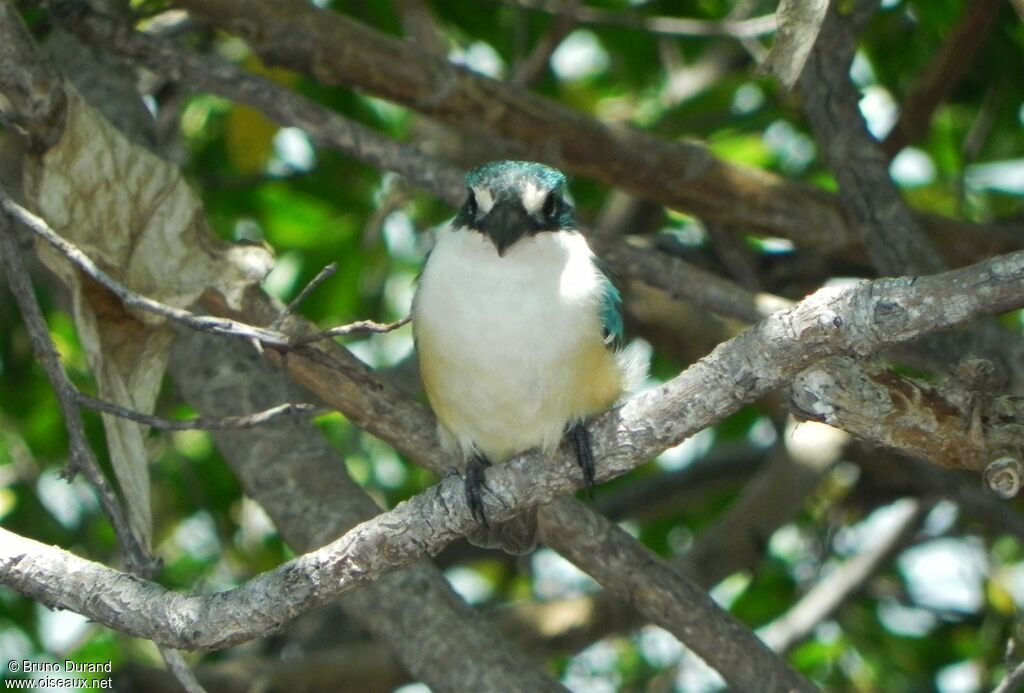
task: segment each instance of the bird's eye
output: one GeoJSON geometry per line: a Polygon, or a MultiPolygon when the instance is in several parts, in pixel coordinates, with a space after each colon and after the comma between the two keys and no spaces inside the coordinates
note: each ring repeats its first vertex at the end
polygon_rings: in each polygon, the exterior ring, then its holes
{"type": "Polygon", "coordinates": [[[465,208],[471,217],[475,218],[478,208],[476,198],[474,193],[471,188],[468,192],[468,198],[465,204],[465,208]]]}
{"type": "Polygon", "coordinates": [[[553,216],[559,208],[560,204],[560,199],[557,191],[551,191],[545,199],[542,209],[544,215],[549,218],[553,216]]]}

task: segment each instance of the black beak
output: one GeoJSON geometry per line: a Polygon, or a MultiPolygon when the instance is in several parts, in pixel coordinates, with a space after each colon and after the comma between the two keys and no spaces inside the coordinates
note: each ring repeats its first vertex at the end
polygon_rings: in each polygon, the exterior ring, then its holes
{"type": "Polygon", "coordinates": [[[495,246],[499,256],[503,256],[507,249],[522,237],[540,230],[541,224],[526,211],[519,200],[498,200],[487,215],[479,222],[479,229],[489,237],[495,246]]]}

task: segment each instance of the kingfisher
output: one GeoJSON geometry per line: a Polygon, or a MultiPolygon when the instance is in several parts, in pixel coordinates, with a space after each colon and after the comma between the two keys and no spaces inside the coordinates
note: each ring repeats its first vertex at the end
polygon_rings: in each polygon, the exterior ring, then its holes
{"type": "Polygon", "coordinates": [[[472,544],[522,554],[536,546],[536,509],[501,523],[488,523],[481,500],[485,468],[535,448],[550,454],[566,437],[571,443],[589,492],[594,482],[594,457],[584,420],[612,406],[626,392],[632,366],[617,346],[623,332],[619,294],[578,229],[573,210],[565,196],[566,177],[556,169],[531,161],[497,161],[480,166],[466,174],[467,199],[451,223],[439,231],[420,278],[413,303],[413,330],[423,384],[436,418],[442,447],[461,462],[468,506],[479,525],[466,535],[472,544]]]}

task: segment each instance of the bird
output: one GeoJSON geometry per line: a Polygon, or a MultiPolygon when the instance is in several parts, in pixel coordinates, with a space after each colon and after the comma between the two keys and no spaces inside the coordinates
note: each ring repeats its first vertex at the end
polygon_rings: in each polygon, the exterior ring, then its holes
{"type": "Polygon", "coordinates": [[[618,348],[623,332],[620,294],[579,230],[571,204],[566,199],[566,176],[553,167],[526,161],[496,161],[479,166],[466,174],[467,197],[452,222],[440,229],[419,278],[412,305],[413,334],[424,391],[437,419],[441,446],[461,464],[467,504],[478,526],[465,534],[472,544],[523,555],[536,547],[536,510],[527,511],[502,523],[488,523],[482,501],[485,469],[536,447],[548,454],[568,437],[590,493],[594,483],[594,461],[591,440],[584,421],[616,404],[634,378],[628,356],[618,348]]]}

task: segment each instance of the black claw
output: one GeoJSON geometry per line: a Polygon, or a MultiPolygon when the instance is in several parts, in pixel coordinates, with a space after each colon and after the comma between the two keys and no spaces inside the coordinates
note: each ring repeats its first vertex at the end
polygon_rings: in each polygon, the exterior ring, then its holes
{"type": "Polygon", "coordinates": [[[571,442],[579,465],[583,474],[587,495],[592,501],[595,476],[594,459],[590,435],[588,430],[581,420],[568,427],[567,434],[571,442]]]}
{"type": "Polygon", "coordinates": [[[464,483],[467,503],[474,519],[485,527],[489,527],[482,499],[482,491],[487,488],[484,471],[491,463],[483,455],[475,454],[468,459],[464,483]]]}

